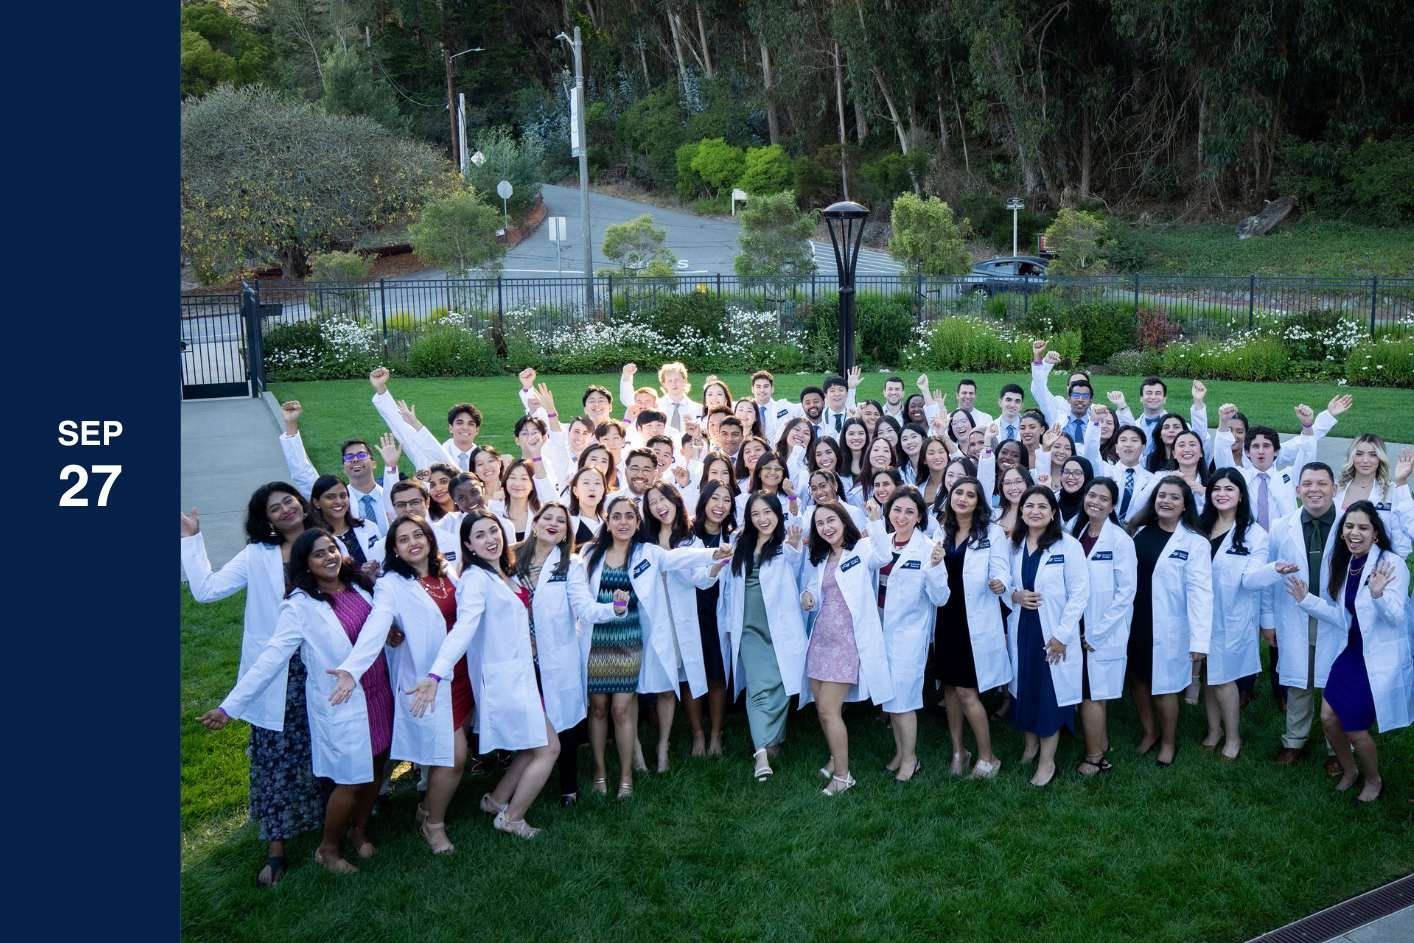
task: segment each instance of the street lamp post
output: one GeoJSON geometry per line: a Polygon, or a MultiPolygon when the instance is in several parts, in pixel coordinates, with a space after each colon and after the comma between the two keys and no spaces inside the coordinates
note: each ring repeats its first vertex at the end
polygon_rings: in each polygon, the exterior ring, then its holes
{"type": "Polygon", "coordinates": [[[830,236],[837,268],[839,291],[838,311],[839,369],[841,376],[846,376],[855,363],[854,337],[855,315],[855,272],[865,219],[870,212],[860,204],[849,201],[839,201],[827,207],[823,213],[830,236]]]}
{"type": "Polygon", "coordinates": [[[1013,219],[1013,257],[1018,256],[1018,211],[1024,208],[1024,204],[1019,197],[1012,197],[1005,206],[1012,211],[1013,219]]]}
{"type": "Polygon", "coordinates": [[[464,100],[459,110],[458,96],[455,91],[453,68],[453,61],[463,55],[485,51],[483,47],[473,47],[454,54],[449,54],[448,49],[443,45],[445,79],[447,90],[447,107],[449,112],[451,149],[453,161],[465,177],[466,171],[464,153],[464,129],[462,125],[464,121],[464,100]],[[463,133],[459,134],[460,127],[463,133]]]}
{"type": "Polygon", "coordinates": [[[581,202],[581,229],[584,246],[583,261],[583,274],[585,281],[586,303],[586,315],[594,310],[594,289],[589,199],[589,180],[587,150],[585,82],[583,68],[582,45],[580,27],[575,26],[572,39],[561,31],[556,38],[569,42],[572,46],[575,77],[575,85],[572,102],[572,142],[577,144],[581,202]]]}

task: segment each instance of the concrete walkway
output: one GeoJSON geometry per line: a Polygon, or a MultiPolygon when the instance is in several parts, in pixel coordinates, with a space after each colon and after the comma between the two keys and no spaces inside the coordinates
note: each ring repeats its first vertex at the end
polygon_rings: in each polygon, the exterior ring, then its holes
{"type": "Polygon", "coordinates": [[[1339,936],[1332,938],[1331,943],[1406,943],[1414,939],[1414,906],[1410,906],[1382,918],[1349,931],[1339,936]]]}
{"type": "Polygon", "coordinates": [[[183,401],[181,419],[181,511],[198,510],[208,555],[214,569],[221,567],[245,545],[244,522],[248,498],[257,487],[270,481],[289,478],[278,440],[280,429],[268,404],[260,397],[183,401]]]}

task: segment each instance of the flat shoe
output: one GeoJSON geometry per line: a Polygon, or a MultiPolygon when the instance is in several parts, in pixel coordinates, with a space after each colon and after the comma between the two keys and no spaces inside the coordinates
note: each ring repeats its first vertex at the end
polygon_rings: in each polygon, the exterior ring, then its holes
{"type": "Polygon", "coordinates": [[[257,884],[262,887],[270,888],[276,886],[283,878],[285,871],[286,859],[282,856],[268,856],[263,867],[257,877],[257,884]],[[266,869],[269,869],[269,877],[266,876],[266,869]]]}
{"type": "Polygon", "coordinates": [[[1241,749],[1239,749],[1238,753],[1230,756],[1225,753],[1218,753],[1218,758],[1221,762],[1232,763],[1237,761],[1241,755],[1241,749]]]}
{"type": "Polygon", "coordinates": [[[320,849],[316,848],[314,852],[314,860],[324,869],[336,874],[353,874],[358,873],[358,868],[343,858],[326,859],[320,849]]]}
{"type": "Polygon", "coordinates": [[[506,812],[503,810],[497,814],[493,821],[493,826],[496,830],[525,839],[533,839],[540,833],[540,829],[530,826],[524,819],[513,821],[508,819],[506,812]]]}
{"type": "Polygon", "coordinates": [[[966,775],[972,759],[972,754],[968,750],[961,753],[957,753],[953,754],[949,769],[950,775],[960,777],[966,775]]]}
{"type": "Polygon", "coordinates": [[[901,779],[896,776],[894,778],[894,782],[900,784],[907,784],[912,782],[921,774],[922,766],[921,761],[916,761],[911,776],[907,779],[901,779]]]}
{"type": "Polygon", "coordinates": [[[488,814],[495,815],[505,811],[509,804],[498,803],[490,793],[482,794],[480,801],[480,807],[482,811],[488,814]]]}

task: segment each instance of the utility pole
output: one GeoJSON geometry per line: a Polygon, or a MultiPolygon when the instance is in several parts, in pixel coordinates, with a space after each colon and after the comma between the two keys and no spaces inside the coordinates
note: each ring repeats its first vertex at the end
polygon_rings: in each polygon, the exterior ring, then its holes
{"type": "Polygon", "coordinates": [[[453,75],[452,58],[448,47],[444,42],[443,47],[444,66],[450,127],[450,142],[452,162],[459,167],[461,166],[458,135],[458,125],[453,75]]]}
{"type": "Polygon", "coordinates": [[[581,225],[584,248],[583,273],[586,284],[586,313],[592,312],[594,305],[594,292],[592,256],[593,250],[590,220],[590,203],[586,124],[586,99],[582,55],[581,27],[575,26],[573,36],[573,52],[575,76],[575,130],[578,141],[579,174],[581,195],[581,225]]]}

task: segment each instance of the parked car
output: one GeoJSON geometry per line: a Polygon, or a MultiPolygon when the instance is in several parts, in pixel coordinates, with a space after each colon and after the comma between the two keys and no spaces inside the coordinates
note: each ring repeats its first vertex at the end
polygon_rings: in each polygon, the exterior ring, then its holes
{"type": "Polygon", "coordinates": [[[962,279],[972,294],[990,297],[995,293],[1009,291],[1036,292],[1045,287],[1049,260],[1038,256],[1008,256],[993,258],[975,265],[971,273],[962,279]]]}

